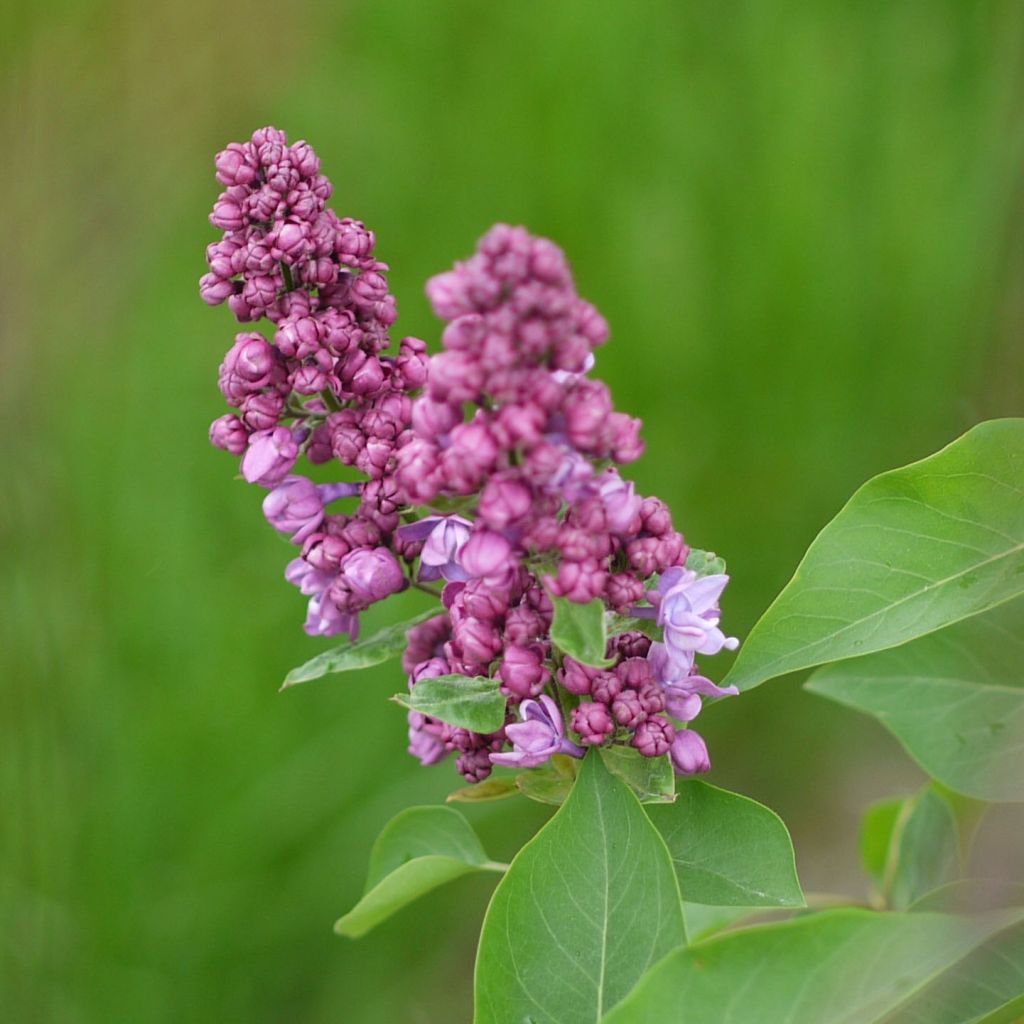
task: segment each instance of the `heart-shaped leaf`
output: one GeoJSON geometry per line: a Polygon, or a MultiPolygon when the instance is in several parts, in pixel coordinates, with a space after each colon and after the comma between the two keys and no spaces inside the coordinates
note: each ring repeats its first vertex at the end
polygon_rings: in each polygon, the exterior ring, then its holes
{"type": "Polygon", "coordinates": [[[507,866],[490,861],[468,822],[455,810],[444,807],[423,806],[408,808],[391,820],[382,831],[373,847],[364,895],[353,909],[336,922],[335,932],[353,938],[360,937],[410,902],[448,881],[470,872],[485,870],[503,872],[507,866]]]}
{"type": "Polygon", "coordinates": [[[626,785],[608,771],[600,757],[591,752],[585,759],[572,794],[547,825],[521,849],[490,901],[481,936],[475,979],[477,1024],[594,1024],[632,988],[649,967],[685,939],[676,878],[663,841],[626,785]]]}
{"type": "Polygon", "coordinates": [[[938,453],[919,462],[876,477],[863,485],[813,542],[792,579],[749,634],[726,681],[746,690],[774,677],[803,668],[890,648],[979,613],[1024,592],[1024,418],[984,422],[938,453]]]}

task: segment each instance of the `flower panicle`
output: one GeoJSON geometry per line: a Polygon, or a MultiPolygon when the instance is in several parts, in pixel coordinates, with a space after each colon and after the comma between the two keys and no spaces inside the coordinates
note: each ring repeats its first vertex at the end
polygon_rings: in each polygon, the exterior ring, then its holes
{"type": "Polygon", "coordinates": [[[608,341],[608,325],[595,307],[577,294],[568,261],[555,243],[502,223],[486,232],[471,257],[427,282],[427,296],[444,325],[438,354],[414,337],[392,347],[389,334],[398,314],[370,230],[326,207],[333,190],[312,147],[268,127],[217,154],[216,177],[225,187],[209,219],[224,235],[209,247],[200,296],[211,305],[226,302],[239,323],[269,322],[268,330],[240,332],[222,362],[217,384],[233,411],[213,422],[212,443],[240,458],[242,477],[268,491],[262,507],[269,523],[300,549],[284,574],[308,599],[306,631],[315,636],[357,635],[362,611],[410,585],[439,593],[439,614],[409,631],[403,662],[410,686],[443,674],[493,678],[507,700],[505,723],[496,733],[478,734],[410,711],[409,752],[428,765],[455,754],[457,770],[471,783],[488,777],[494,765],[534,768],[558,753],[580,758],[591,745],[628,744],[645,757],[667,757],[680,775],[709,770],[706,744],[690,726],[706,700],[735,694],[703,677],[695,659],[737,646],[720,628],[719,600],[728,578],[686,570],[689,548],[662,500],[640,496],[619,469],[642,455],[641,421],[615,409],[609,387],[592,376],[596,350],[608,341]],[[583,665],[555,647],[551,638],[555,599],[602,603],[609,614],[648,619],[658,639],[629,629],[610,638],[605,669],[583,665]],[[295,471],[300,459],[335,466],[345,480],[320,486],[295,471]],[[346,513],[328,509],[346,498],[353,504],[346,513]]]}

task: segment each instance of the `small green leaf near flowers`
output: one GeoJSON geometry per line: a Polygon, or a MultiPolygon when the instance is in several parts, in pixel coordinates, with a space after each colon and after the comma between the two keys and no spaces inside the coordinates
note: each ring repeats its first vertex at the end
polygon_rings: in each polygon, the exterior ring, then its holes
{"type": "Polygon", "coordinates": [[[605,656],[607,640],[605,604],[600,600],[596,599],[586,604],[580,604],[558,596],[552,598],[554,617],[550,633],[553,644],[564,654],[583,664],[599,667],[607,667],[612,663],[605,656]]]}
{"type": "Polygon", "coordinates": [[[439,720],[453,726],[480,733],[489,733],[500,729],[505,722],[506,698],[500,691],[501,680],[497,678],[445,675],[445,676],[422,678],[409,692],[397,694],[391,699],[409,709],[439,720]]]}
{"type": "Polygon", "coordinates": [[[431,608],[409,619],[383,628],[370,637],[354,642],[348,642],[323,652],[289,672],[280,690],[328,675],[367,668],[380,664],[400,655],[406,646],[406,634],[410,628],[440,614],[436,608],[431,608]]]}

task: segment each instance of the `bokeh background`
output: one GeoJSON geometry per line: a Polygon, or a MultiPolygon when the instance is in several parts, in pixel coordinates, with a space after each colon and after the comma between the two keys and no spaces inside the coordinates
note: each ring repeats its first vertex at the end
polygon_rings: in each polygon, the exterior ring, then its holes
{"type": "MultiPolygon", "coordinates": [[[[983,417],[1024,411],[1020,333],[1024,311],[1024,7],[1015,2],[775,3],[424,0],[299,4],[56,0],[49,4],[4,4],[0,47],[4,160],[0,375],[4,495],[0,550],[0,1017],[20,1022],[445,1022],[469,1020],[474,942],[491,881],[467,879],[428,898],[357,944],[332,936],[331,923],[360,893],[370,842],[390,815],[411,803],[440,801],[458,782],[450,766],[424,771],[406,756],[403,714],[384,699],[401,686],[397,664],[277,694],[284,672],[325,646],[302,635],[302,600],[280,577],[289,550],[261,519],[259,494],[236,480],[233,460],[207,446],[206,424],[223,411],[214,376],[235,329],[227,310],[198,301],[216,150],[269,122],[312,141],[335,185],[334,208],[374,227],[400,304],[400,332],[438,339],[421,288],[496,220],[523,223],[566,247],[583,293],[602,308],[614,331],[597,364],[622,408],[645,417],[648,452],[633,470],[641,491],[669,499],[690,542],[726,554],[734,578],[725,608],[729,627],[742,636],[788,577],[814,534],[868,475],[928,454],[983,417]]],[[[863,894],[855,847],[858,816],[868,801],[917,786],[922,777],[880,727],[800,691],[792,678],[716,706],[704,718],[718,782],[770,803],[790,823],[806,888],[863,894]]],[[[468,809],[494,856],[505,859],[546,817],[545,808],[516,801],[468,809]]]]}

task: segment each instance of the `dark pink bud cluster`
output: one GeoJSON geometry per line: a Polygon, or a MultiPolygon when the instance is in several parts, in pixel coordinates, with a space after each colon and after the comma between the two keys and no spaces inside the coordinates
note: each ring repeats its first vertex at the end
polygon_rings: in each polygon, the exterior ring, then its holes
{"type": "Polygon", "coordinates": [[[215,420],[209,434],[214,445],[241,457],[241,473],[247,481],[273,490],[264,509],[270,522],[304,548],[285,575],[310,597],[307,630],[317,636],[356,631],[358,611],[407,585],[402,564],[419,552],[394,538],[400,501],[394,474],[396,448],[410,438],[411,394],[424,385],[427,365],[425,343],[413,338],[402,339],[396,353],[389,353],[389,330],[398,313],[385,276],[388,267],[374,257],[375,237],[358,221],[340,218],[325,205],[333,190],[312,148],[302,141],[289,145],[284,132],[269,127],[256,131],[248,142],[231,144],[215,158],[217,178],[226,187],[214,206],[210,221],[225,234],[207,249],[209,272],[200,282],[200,294],[209,304],[227,303],[239,322],[270,321],[272,335],[250,330],[237,335],[220,368],[218,383],[225,400],[237,411],[215,420]],[[338,460],[369,478],[363,487],[324,493],[292,472],[302,454],[315,464],[338,460]],[[336,498],[359,495],[361,501],[352,515],[327,515],[324,507],[336,498]]]}

